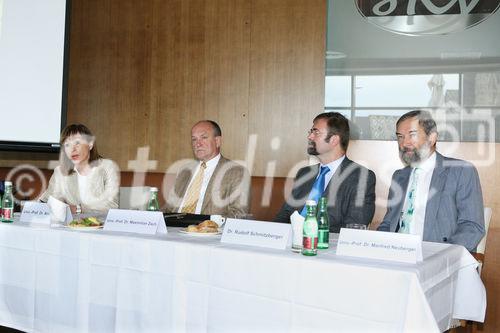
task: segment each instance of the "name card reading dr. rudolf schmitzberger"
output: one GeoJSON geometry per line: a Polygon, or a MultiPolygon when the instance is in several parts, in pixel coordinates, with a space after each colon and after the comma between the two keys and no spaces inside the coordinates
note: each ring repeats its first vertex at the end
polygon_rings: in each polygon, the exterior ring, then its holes
{"type": "Polygon", "coordinates": [[[290,224],[277,223],[249,220],[232,219],[227,218],[221,239],[221,243],[228,243],[233,244],[255,246],[279,249],[286,249],[291,232],[291,228],[290,224]]]}
{"type": "Polygon", "coordinates": [[[415,263],[422,260],[422,242],[420,236],[408,234],[363,230],[350,229],[342,228],[340,231],[336,253],[338,255],[385,260],[409,263],[415,263]]]}
{"type": "Polygon", "coordinates": [[[108,212],[104,226],[104,230],[111,231],[117,231],[151,235],[156,234],[166,234],[167,230],[162,212],[158,211],[142,211],[134,210],[112,209],[108,212]]]}

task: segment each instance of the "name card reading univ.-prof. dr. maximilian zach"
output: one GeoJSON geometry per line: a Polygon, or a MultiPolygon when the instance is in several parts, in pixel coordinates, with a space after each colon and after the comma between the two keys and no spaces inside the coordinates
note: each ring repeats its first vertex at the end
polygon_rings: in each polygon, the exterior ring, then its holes
{"type": "Polygon", "coordinates": [[[263,222],[248,220],[233,219],[227,218],[221,239],[221,243],[226,243],[242,245],[256,246],[277,249],[286,249],[291,232],[291,228],[290,224],[263,222]]]}
{"type": "Polygon", "coordinates": [[[111,209],[108,213],[104,226],[104,230],[113,231],[129,232],[134,233],[151,235],[158,234],[166,234],[167,230],[162,212],[158,211],[141,211],[135,210],[111,209]]]}

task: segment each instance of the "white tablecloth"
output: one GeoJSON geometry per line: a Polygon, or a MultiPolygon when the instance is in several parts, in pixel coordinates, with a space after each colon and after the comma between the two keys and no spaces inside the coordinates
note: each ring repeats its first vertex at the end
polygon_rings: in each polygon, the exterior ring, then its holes
{"type": "Polygon", "coordinates": [[[41,226],[1,223],[0,228],[0,325],[36,332],[246,332],[298,332],[345,331],[384,332],[436,331],[448,328],[452,318],[483,320],[486,303],[485,289],[475,270],[476,262],[463,247],[443,244],[424,243],[424,262],[417,265],[403,264],[335,256],[334,247],[312,258],[290,252],[220,244],[219,238],[186,236],[171,227],[167,236],[140,236],[106,232],[102,230],[83,232],[63,228],[53,229],[41,226]]]}

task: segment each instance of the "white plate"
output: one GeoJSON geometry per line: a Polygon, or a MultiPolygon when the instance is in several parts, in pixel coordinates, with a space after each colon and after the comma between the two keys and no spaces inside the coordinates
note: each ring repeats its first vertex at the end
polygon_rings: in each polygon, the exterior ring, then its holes
{"type": "Polygon", "coordinates": [[[201,236],[199,237],[215,236],[219,235],[223,232],[222,231],[220,228],[217,232],[211,233],[207,233],[193,232],[189,232],[188,233],[187,228],[182,228],[178,231],[181,233],[191,236],[201,236]]]}

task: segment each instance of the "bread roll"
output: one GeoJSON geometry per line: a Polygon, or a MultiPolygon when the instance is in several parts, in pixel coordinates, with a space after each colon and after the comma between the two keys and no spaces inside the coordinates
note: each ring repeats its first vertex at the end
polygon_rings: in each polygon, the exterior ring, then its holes
{"type": "Polygon", "coordinates": [[[201,228],[218,228],[218,224],[215,222],[210,220],[206,220],[202,222],[198,225],[201,228]]]}
{"type": "Polygon", "coordinates": [[[213,221],[209,220],[206,220],[197,225],[190,225],[188,226],[186,231],[188,232],[203,233],[217,233],[218,231],[218,224],[213,221]]]}
{"type": "Polygon", "coordinates": [[[196,225],[189,225],[187,228],[187,232],[198,232],[198,226],[196,225]]]}

